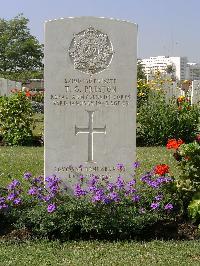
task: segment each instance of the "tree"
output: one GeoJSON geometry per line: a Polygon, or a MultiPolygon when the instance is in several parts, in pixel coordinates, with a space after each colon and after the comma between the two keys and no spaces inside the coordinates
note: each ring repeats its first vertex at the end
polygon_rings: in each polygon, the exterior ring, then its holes
{"type": "Polygon", "coordinates": [[[19,15],[10,20],[0,19],[0,75],[6,78],[17,79],[15,80],[30,78],[37,76],[37,73],[42,71],[43,66],[42,62],[43,54],[43,45],[39,44],[38,40],[30,34],[30,31],[27,24],[30,21],[21,14],[19,15]]]}
{"type": "Polygon", "coordinates": [[[144,68],[141,62],[142,61],[138,59],[137,64],[137,80],[143,79],[141,80],[146,80],[146,76],[144,70],[144,68]]]}
{"type": "Polygon", "coordinates": [[[175,81],[176,80],[175,75],[176,70],[174,65],[170,64],[171,65],[167,65],[166,69],[166,73],[170,75],[173,81],[175,81]]]}

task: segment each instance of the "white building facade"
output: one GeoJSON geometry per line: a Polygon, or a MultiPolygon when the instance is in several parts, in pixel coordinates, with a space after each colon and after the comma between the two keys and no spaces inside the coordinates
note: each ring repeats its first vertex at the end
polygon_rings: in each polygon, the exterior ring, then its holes
{"type": "Polygon", "coordinates": [[[172,70],[171,75],[172,75],[178,80],[184,80],[186,79],[187,71],[187,57],[174,57],[162,56],[158,56],[156,57],[151,57],[147,59],[144,59],[140,60],[142,65],[143,65],[145,74],[148,76],[153,74],[159,71],[160,73],[167,74],[167,68],[170,66],[172,70]]]}
{"type": "Polygon", "coordinates": [[[186,75],[186,79],[191,80],[200,80],[200,64],[196,63],[187,63],[186,75]]]}

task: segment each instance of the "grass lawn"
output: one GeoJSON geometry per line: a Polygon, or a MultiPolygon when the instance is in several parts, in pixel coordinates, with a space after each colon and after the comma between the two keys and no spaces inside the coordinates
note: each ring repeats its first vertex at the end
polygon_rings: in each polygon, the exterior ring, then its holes
{"type": "Polygon", "coordinates": [[[33,266],[56,265],[64,266],[69,265],[71,266],[76,265],[111,265],[115,266],[120,265],[150,266],[155,265],[175,265],[173,266],[189,265],[193,266],[200,265],[200,241],[181,241],[177,242],[173,241],[166,242],[162,241],[156,241],[140,243],[141,242],[104,242],[90,241],[68,242],[61,244],[58,242],[38,241],[36,242],[13,243],[7,242],[0,242],[0,266],[6,266],[10,265],[15,266],[25,266],[29,265],[33,266]]]}
{"type": "MultiPolygon", "coordinates": [[[[0,149],[0,186],[6,185],[11,179],[15,178],[20,179],[24,172],[30,172],[34,175],[43,175],[43,164],[44,162],[43,157],[43,153],[44,147],[5,147],[1,146],[0,149]]],[[[137,150],[137,159],[141,162],[141,167],[138,171],[139,175],[149,170],[156,164],[164,163],[169,165],[173,175],[177,175],[178,173],[177,163],[176,162],[172,155],[172,151],[167,150],[165,147],[138,147],[137,150]]]]}
{"type": "MultiPolygon", "coordinates": [[[[43,175],[43,167],[44,161],[43,157],[44,147],[5,147],[1,146],[0,149],[0,186],[3,186],[9,182],[10,178],[16,178],[20,179],[24,172],[30,172],[34,175],[43,175]]],[[[141,168],[138,171],[139,175],[143,173],[150,170],[156,164],[165,163],[169,165],[173,176],[178,174],[177,164],[172,155],[172,151],[167,150],[165,147],[138,147],[137,150],[137,160],[139,160],[141,164],[141,168]]]]}

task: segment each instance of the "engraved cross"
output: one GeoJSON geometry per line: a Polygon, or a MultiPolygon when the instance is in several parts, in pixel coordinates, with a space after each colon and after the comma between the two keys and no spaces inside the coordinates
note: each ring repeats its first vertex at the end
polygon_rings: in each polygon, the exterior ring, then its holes
{"type": "Polygon", "coordinates": [[[94,112],[96,111],[87,111],[89,116],[88,128],[78,128],[75,124],[75,135],[79,134],[80,133],[84,133],[88,134],[88,161],[86,162],[93,163],[94,163],[93,156],[94,149],[93,144],[93,134],[97,133],[101,133],[106,134],[106,126],[105,126],[102,128],[94,128],[93,125],[93,120],[94,112]]]}

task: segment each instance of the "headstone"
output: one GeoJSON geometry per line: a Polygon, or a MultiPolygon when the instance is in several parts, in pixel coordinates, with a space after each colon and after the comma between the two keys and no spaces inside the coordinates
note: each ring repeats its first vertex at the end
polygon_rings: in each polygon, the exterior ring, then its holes
{"type": "Polygon", "coordinates": [[[164,88],[166,95],[166,100],[168,101],[172,99],[172,98],[176,98],[180,96],[181,94],[181,92],[179,88],[178,89],[178,85],[176,81],[175,83],[174,81],[172,82],[168,82],[164,88]]]}
{"type": "Polygon", "coordinates": [[[119,174],[116,164],[121,163],[125,166],[124,173],[126,179],[133,173],[131,164],[135,161],[136,151],[136,97],[137,25],[129,22],[112,19],[89,17],[59,19],[46,22],[45,29],[45,176],[55,174],[63,179],[71,188],[80,175],[88,176],[95,175],[114,177],[119,174]]]}
{"type": "Polygon", "coordinates": [[[193,82],[192,80],[192,84],[191,97],[191,103],[194,104],[200,104],[200,80],[194,80],[193,82]]]}
{"type": "Polygon", "coordinates": [[[7,96],[11,94],[14,89],[16,89],[20,90],[21,88],[21,82],[12,81],[7,79],[1,78],[0,79],[0,96],[7,96]]]}
{"type": "Polygon", "coordinates": [[[0,79],[0,96],[4,96],[8,95],[8,88],[7,79],[1,78],[0,79]]]}

